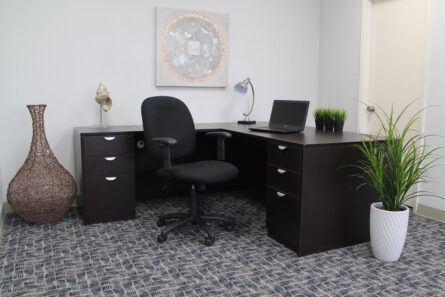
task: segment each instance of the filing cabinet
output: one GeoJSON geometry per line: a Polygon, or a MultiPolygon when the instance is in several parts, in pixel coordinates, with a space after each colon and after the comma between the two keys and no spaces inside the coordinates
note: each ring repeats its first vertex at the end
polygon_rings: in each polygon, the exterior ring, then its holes
{"type": "Polygon", "coordinates": [[[300,210],[301,184],[301,166],[302,158],[301,149],[295,146],[290,146],[284,143],[269,141],[267,157],[268,162],[267,173],[267,208],[266,221],[269,236],[295,250],[299,249],[300,210]]]}
{"type": "Polygon", "coordinates": [[[85,224],[135,218],[135,158],[133,134],[120,134],[106,133],[101,135],[80,135],[82,171],[82,184],[83,218],[85,224]]]}

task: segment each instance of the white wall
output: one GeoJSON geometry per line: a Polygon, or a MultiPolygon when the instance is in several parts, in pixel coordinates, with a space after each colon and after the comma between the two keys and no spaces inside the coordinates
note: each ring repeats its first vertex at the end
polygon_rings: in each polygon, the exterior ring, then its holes
{"type": "MultiPolygon", "coordinates": [[[[425,117],[424,124],[425,134],[430,135],[439,135],[442,137],[430,137],[427,141],[427,145],[434,147],[445,147],[445,123],[444,121],[445,107],[445,37],[444,33],[445,25],[445,1],[441,0],[433,0],[431,12],[431,35],[429,55],[429,64],[427,76],[427,83],[426,106],[428,106],[425,117]]],[[[432,169],[429,174],[433,181],[422,186],[422,190],[429,191],[440,196],[445,197],[445,157],[440,161],[441,165],[432,169]]],[[[421,197],[419,203],[445,211],[445,200],[433,197],[421,197]]],[[[445,156],[445,148],[439,152],[441,156],[445,156]]]]}
{"type": "MultiPolygon", "coordinates": [[[[232,85],[248,76],[253,82],[258,100],[252,118],[258,120],[267,120],[273,99],[311,99],[313,108],[317,99],[318,81],[319,0],[240,1],[172,0],[168,1],[156,0],[35,0],[0,0],[0,124],[2,135],[0,151],[1,171],[1,199],[5,200],[7,185],[26,158],[31,140],[31,120],[25,105],[34,103],[44,103],[48,105],[46,111],[46,131],[49,142],[57,158],[73,174],[74,166],[72,135],[73,127],[98,124],[98,106],[93,99],[99,82],[104,82],[113,100],[113,107],[105,117],[106,123],[114,125],[141,124],[140,105],[145,97],[161,94],[168,94],[183,99],[189,107],[196,122],[211,122],[234,121],[241,118],[242,110],[247,108],[248,99],[233,94],[232,85]],[[155,88],[155,6],[183,8],[229,13],[228,87],[224,89],[208,88],[155,88]]],[[[307,124],[314,123],[311,116],[307,124]]]]}
{"type": "Polygon", "coordinates": [[[348,113],[348,118],[345,124],[345,130],[353,131],[357,131],[357,115],[359,92],[360,55],[361,27],[361,1],[357,0],[320,0],[320,26],[319,89],[318,102],[320,107],[345,108],[348,113]]]}

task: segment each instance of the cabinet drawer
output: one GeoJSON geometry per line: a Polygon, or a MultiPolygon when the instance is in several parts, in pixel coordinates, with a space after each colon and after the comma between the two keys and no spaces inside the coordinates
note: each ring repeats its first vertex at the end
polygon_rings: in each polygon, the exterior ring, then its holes
{"type": "Polygon", "coordinates": [[[108,155],[110,156],[92,157],[85,157],[83,167],[84,169],[83,173],[86,177],[101,176],[126,175],[130,175],[134,174],[135,166],[134,155],[108,155]]]}
{"type": "Polygon", "coordinates": [[[277,241],[298,252],[299,248],[300,222],[300,200],[290,195],[282,195],[277,193],[274,189],[268,188],[267,203],[267,209],[266,222],[268,230],[268,234],[277,241]]]}
{"type": "Polygon", "coordinates": [[[134,154],[133,135],[129,134],[123,135],[111,135],[96,136],[82,136],[83,148],[83,152],[84,156],[112,156],[122,154],[134,154]]]}
{"type": "Polygon", "coordinates": [[[299,148],[290,146],[285,144],[274,142],[268,142],[268,163],[270,163],[284,169],[288,169],[296,171],[300,171],[301,165],[301,149],[299,148]]]}
{"type": "Polygon", "coordinates": [[[267,181],[268,185],[280,191],[300,197],[300,189],[301,191],[300,182],[300,175],[294,172],[289,171],[269,164],[267,172],[267,181]]]}
{"type": "Polygon", "coordinates": [[[84,217],[86,223],[101,222],[119,219],[126,219],[134,217],[135,207],[135,184],[134,175],[117,175],[115,176],[111,176],[91,177],[85,178],[84,217]]]}

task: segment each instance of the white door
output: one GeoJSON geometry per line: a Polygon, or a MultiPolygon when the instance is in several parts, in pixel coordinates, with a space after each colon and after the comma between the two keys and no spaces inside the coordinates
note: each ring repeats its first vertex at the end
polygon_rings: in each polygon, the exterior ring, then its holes
{"type": "MultiPolygon", "coordinates": [[[[409,103],[415,100],[407,116],[424,107],[424,93],[426,65],[429,10],[430,0],[364,0],[363,6],[362,45],[360,92],[360,101],[367,104],[359,104],[359,131],[363,133],[378,133],[380,125],[375,113],[379,111],[379,107],[388,113],[394,108],[394,112],[398,113],[409,103]],[[372,112],[374,106],[376,111],[372,112]]],[[[414,128],[421,132],[421,121],[414,128]]],[[[400,127],[404,126],[406,122],[402,120],[400,127]]]]}

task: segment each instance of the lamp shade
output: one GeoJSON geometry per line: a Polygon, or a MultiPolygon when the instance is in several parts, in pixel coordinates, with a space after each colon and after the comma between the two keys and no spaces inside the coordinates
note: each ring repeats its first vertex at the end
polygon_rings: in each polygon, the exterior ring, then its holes
{"type": "Polygon", "coordinates": [[[238,93],[242,94],[246,94],[248,90],[248,86],[250,79],[248,78],[243,81],[238,83],[234,86],[234,90],[238,93]]]}

